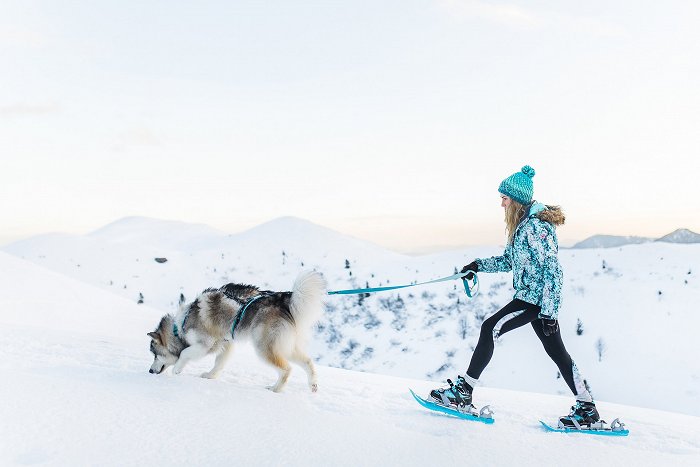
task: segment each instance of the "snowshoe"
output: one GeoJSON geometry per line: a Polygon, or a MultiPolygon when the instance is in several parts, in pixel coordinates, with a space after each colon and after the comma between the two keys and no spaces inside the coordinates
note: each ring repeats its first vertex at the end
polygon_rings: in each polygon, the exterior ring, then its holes
{"type": "Polygon", "coordinates": [[[561,422],[557,428],[555,428],[540,420],[540,422],[547,431],[566,433],[575,433],[599,435],[614,436],[626,436],[629,434],[629,430],[625,428],[625,424],[616,418],[609,427],[606,422],[601,420],[586,426],[576,425],[571,428],[563,426],[561,422]]]}
{"type": "Polygon", "coordinates": [[[428,400],[416,395],[414,391],[409,388],[410,391],[416,401],[422,406],[430,410],[449,415],[466,420],[479,421],[486,424],[490,424],[494,423],[494,413],[488,405],[479,410],[471,404],[460,407],[451,405],[444,405],[433,400],[432,397],[428,400]]]}
{"type": "Polygon", "coordinates": [[[592,402],[577,401],[572,407],[569,415],[560,417],[557,428],[553,428],[544,422],[540,421],[544,427],[550,431],[565,432],[574,432],[618,436],[625,436],[629,433],[624,424],[619,419],[615,419],[610,426],[603,420],[601,420],[595,404],[592,402]]]}

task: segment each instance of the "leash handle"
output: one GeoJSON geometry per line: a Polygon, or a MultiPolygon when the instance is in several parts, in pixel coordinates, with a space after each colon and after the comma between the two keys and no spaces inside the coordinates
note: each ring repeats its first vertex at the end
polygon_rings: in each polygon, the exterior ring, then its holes
{"type": "Polygon", "coordinates": [[[479,290],[479,286],[478,277],[476,271],[468,270],[467,269],[467,273],[462,278],[464,288],[466,293],[469,298],[473,298],[478,294],[479,290]],[[473,273],[472,279],[467,279],[466,275],[470,273],[473,273]]]}

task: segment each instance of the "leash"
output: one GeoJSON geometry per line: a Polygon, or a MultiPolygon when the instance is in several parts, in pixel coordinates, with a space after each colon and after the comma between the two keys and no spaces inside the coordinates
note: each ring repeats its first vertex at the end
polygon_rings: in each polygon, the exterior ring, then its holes
{"type": "Polygon", "coordinates": [[[470,298],[475,297],[478,293],[479,284],[477,275],[475,271],[468,270],[468,271],[429,281],[414,284],[369,288],[340,290],[327,292],[328,295],[344,295],[368,293],[385,291],[411,287],[428,284],[453,280],[462,279],[466,294],[470,298]],[[466,277],[470,272],[473,273],[472,279],[467,279],[466,277]]]}

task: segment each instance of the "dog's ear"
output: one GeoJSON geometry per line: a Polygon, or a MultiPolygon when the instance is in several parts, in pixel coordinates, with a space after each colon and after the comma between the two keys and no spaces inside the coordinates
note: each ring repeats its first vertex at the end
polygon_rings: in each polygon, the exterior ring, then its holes
{"type": "Polygon", "coordinates": [[[162,340],[160,334],[159,334],[156,332],[149,332],[147,335],[157,342],[157,343],[162,344],[162,340]]]}

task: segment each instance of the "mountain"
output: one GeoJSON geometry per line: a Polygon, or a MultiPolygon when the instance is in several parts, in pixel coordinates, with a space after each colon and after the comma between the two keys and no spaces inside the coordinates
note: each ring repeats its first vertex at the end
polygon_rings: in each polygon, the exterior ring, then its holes
{"type": "MultiPolygon", "coordinates": [[[[172,243],[163,246],[142,240],[157,237],[164,224],[153,222],[154,235],[148,234],[148,219],[138,223],[147,230],[130,240],[128,233],[116,228],[117,235],[41,236],[11,245],[4,250],[57,272],[118,295],[134,304],[142,298],[144,309],[156,308],[161,313],[173,312],[181,292],[189,301],[205,288],[231,282],[254,283],[265,289],[289,290],[298,272],[309,268],[323,272],[331,290],[416,283],[450,275],[475,258],[502,254],[502,247],[479,247],[416,257],[400,255],[300,219],[282,218],[235,235],[219,235],[203,229],[202,237],[192,236],[189,225],[169,225],[172,243]],[[168,262],[158,263],[154,258],[166,258],[168,262]]],[[[567,249],[559,252],[565,275],[564,300],[559,319],[566,347],[591,385],[597,399],[700,415],[700,370],[695,361],[698,350],[693,331],[699,318],[690,304],[700,296],[700,246],[654,242],[611,249],[567,249]],[[648,397],[649,390],[665,397],[648,397]]],[[[446,282],[380,293],[328,297],[325,316],[319,323],[309,348],[313,357],[321,365],[439,382],[464,371],[477,341],[482,320],[512,300],[511,274],[479,274],[481,293],[469,300],[458,282],[446,282]]],[[[498,341],[492,363],[481,377],[485,386],[566,395],[568,391],[529,327],[509,333],[498,341]]],[[[34,280],[33,286],[42,290],[46,285],[34,280]]]]}
{"type": "Polygon", "coordinates": [[[174,249],[182,250],[193,247],[192,242],[201,243],[212,241],[217,238],[225,236],[224,233],[203,224],[194,224],[175,221],[163,220],[135,216],[121,219],[93,232],[87,236],[91,238],[117,244],[123,243],[136,244],[169,250],[174,249]]]}
{"type": "MultiPolygon", "coordinates": [[[[309,393],[303,371],[295,366],[285,391],[277,395],[264,388],[277,378],[274,370],[262,363],[248,344],[240,345],[217,381],[197,377],[213,363],[210,357],[186,367],[181,375],[147,373],[152,360],[145,333],[155,327],[161,312],[0,252],[0,343],[2,380],[0,394],[0,465],[104,466],[189,465],[306,466],[311,465],[358,466],[391,466],[458,465],[466,461],[474,465],[512,465],[515,458],[520,466],[562,465],[562,458],[576,465],[579,458],[591,465],[625,462],[631,465],[695,466],[700,458],[700,417],[616,404],[599,397],[597,405],[604,418],[621,417],[631,431],[627,438],[596,437],[579,434],[564,435],[544,432],[537,419],[552,421],[567,411],[572,398],[485,387],[476,389],[479,404],[490,403],[496,412],[493,426],[464,421],[425,411],[410,398],[408,387],[426,395],[436,382],[365,373],[318,366],[319,392],[309,393]]],[[[665,388],[685,383],[650,370],[646,376],[662,378],[665,388]]]]}
{"type": "Polygon", "coordinates": [[[631,236],[595,235],[573,245],[571,248],[610,248],[633,244],[638,244],[650,242],[654,240],[654,238],[631,236]]]}
{"type": "Polygon", "coordinates": [[[661,242],[676,243],[700,243],[700,235],[687,229],[679,229],[656,240],[657,241],[661,242]]]}
{"type": "Polygon", "coordinates": [[[609,248],[618,247],[626,245],[646,243],[653,241],[671,243],[700,243],[700,235],[687,229],[678,229],[673,232],[657,239],[647,237],[627,236],[595,235],[573,245],[571,248],[609,248]]]}

